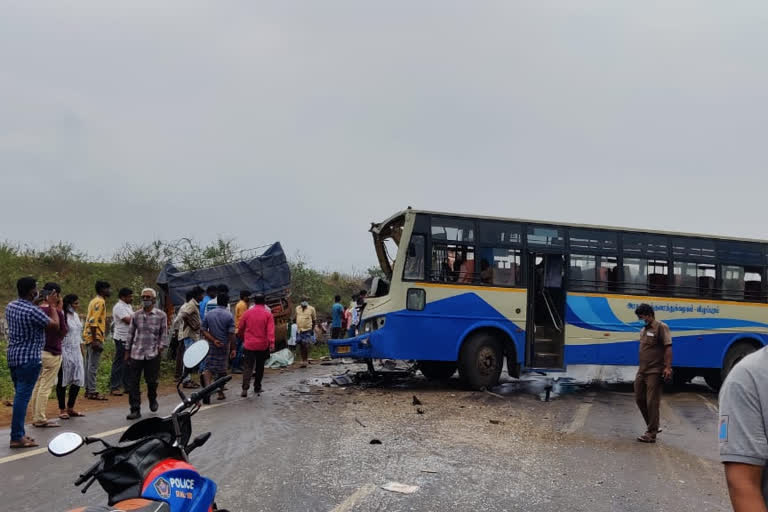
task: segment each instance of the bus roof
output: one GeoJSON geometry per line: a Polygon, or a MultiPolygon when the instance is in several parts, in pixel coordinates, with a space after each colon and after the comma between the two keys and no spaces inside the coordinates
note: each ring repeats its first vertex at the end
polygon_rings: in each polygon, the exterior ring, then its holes
{"type": "Polygon", "coordinates": [[[691,237],[707,239],[717,239],[721,240],[764,244],[768,244],[768,240],[729,237],[718,235],[708,235],[704,234],[655,230],[651,230],[636,228],[570,223],[565,222],[547,221],[513,218],[507,218],[490,216],[465,214],[413,209],[409,208],[393,215],[380,225],[387,224],[396,218],[407,213],[415,213],[485,220],[526,223],[550,226],[560,226],[577,228],[606,230],[641,233],[664,235],[682,237],[691,237]]]}

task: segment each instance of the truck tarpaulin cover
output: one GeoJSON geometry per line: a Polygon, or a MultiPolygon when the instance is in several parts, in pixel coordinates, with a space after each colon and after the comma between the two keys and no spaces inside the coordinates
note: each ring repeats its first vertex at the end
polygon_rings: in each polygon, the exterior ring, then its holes
{"type": "Polygon", "coordinates": [[[247,260],[190,271],[179,271],[171,263],[167,264],[157,279],[157,284],[163,289],[167,291],[174,305],[179,306],[185,302],[186,293],[196,286],[206,287],[210,285],[226,284],[229,288],[230,300],[237,300],[241,290],[248,290],[252,293],[260,293],[266,295],[278,294],[289,289],[291,282],[290,269],[284,252],[279,242],[274,244],[261,255],[247,260]]]}

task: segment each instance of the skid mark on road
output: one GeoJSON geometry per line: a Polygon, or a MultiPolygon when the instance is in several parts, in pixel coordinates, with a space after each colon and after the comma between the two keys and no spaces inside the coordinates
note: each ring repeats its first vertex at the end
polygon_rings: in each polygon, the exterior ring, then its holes
{"type": "Polygon", "coordinates": [[[568,434],[572,434],[584,427],[585,424],[588,417],[588,415],[593,404],[591,403],[584,403],[579,406],[576,412],[572,421],[562,432],[568,434]]]}
{"type": "Polygon", "coordinates": [[[596,393],[589,393],[587,396],[589,401],[586,401],[580,405],[576,412],[572,421],[562,432],[566,434],[572,434],[583,428],[585,424],[593,404],[592,400],[596,395],[596,393]]]}
{"type": "Polygon", "coordinates": [[[349,512],[356,506],[362,503],[362,501],[377,488],[374,484],[369,483],[361,487],[340,504],[333,508],[331,512],[349,512]]]}

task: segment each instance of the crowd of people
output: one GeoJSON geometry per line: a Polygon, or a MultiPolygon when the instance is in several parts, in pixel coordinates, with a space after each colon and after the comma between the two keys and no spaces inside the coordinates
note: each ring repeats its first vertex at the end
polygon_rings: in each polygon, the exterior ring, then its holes
{"type": "MultiPolygon", "coordinates": [[[[233,314],[230,310],[229,288],[223,284],[192,288],[171,323],[165,312],[157,307],[157,293],[152,287],[141,290],[139,310],[134,310],[134,291],[128,288],[121,288],[111,314],[114,355],[111,365],[108,397],[97,390],[97,379],[108,331],[107,301],[112,294],[110,282],[97,281],[83,321],[79,313],[80,298],[73,294],[63,295],[61,285],[48,281],[40,291],[35,278],[25,277],[17,281],[18,298],[6,306],[5,315],[8,326],[8,363],[15,391],[11,430],[11,448],[31,448],[39,445],[25,430],[27,410],[31,404],[32,426],[36,428],[55,428],[61,425],[60,421],[86,416],[76,406],[82,388],[86,400],[104,401],[127,394],[130,411],[127,420],[141,419],[141,380],[146,384],[148,406],[151,413],[158,410],[157,393],[162,354],[166,351],[176,360],[176,380],[188,389],[204,386],[229,373],[242,374],[241,396],[246,398],[251,387],[256,395],[261,395],[265,363],[275,349],[275,321],[263,295],[245,290],[241,291],[233,314]],[[209,343],[209,351],[204,361],[195,369],[184,371],[183,352],[194,343],[204,339],[209,343]],[[48,418],[46,411],[49,395],[55,387],[58,401],[59,418],[48,418]]],[[[300,357],[299,366],[305,369],[309,363],[309,347],[323,337],[337,339],[357,334],[366,291],[354,296],[346,309],[338,294],[326,320],[319,322],[316,309],[303,296],[288,326],[287,345],[300,357]]],[[[222,389],[216,398],[227,399],[222,389]]]]}

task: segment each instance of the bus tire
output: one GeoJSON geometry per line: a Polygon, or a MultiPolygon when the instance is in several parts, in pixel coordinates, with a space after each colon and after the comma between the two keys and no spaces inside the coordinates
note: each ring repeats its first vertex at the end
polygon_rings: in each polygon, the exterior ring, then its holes
{"type": "MultiPolygon", "coordinates": [[[[745,357],[759,349],[754,345],[747,341],[740,341],[731,346],[726,355],[720,375],[720,384],[725,381],[726,377],[735,366],[745,357]]],[[[719,386],[716,388],[707,381],[707,384],[715,390],[719,390],[719,386]]]]}
{"type": "Polygon", "coordinates": [[[501,343],[494,337],[488,333],[479,332],[473,335],[465,341],[461,349],[459,361],[459,373],[463,382],[472,389],[490,388],[498,384],[503,365],[503,351],[501,343]]]}
{"type": "Polygon", "coordinates": [[[419,361],[419,369],[423,375],[428,379],[426,380],[435,381],[448,380],[453,376],[457,368],[457,363],[450,361],[419,361]]]}
{"type": "Polygon", "coordinates": [[[721,372],[715,369],[704,374],[704,378],[706,383],[713,391],[718,392],[722,384],[721,372]]]}

